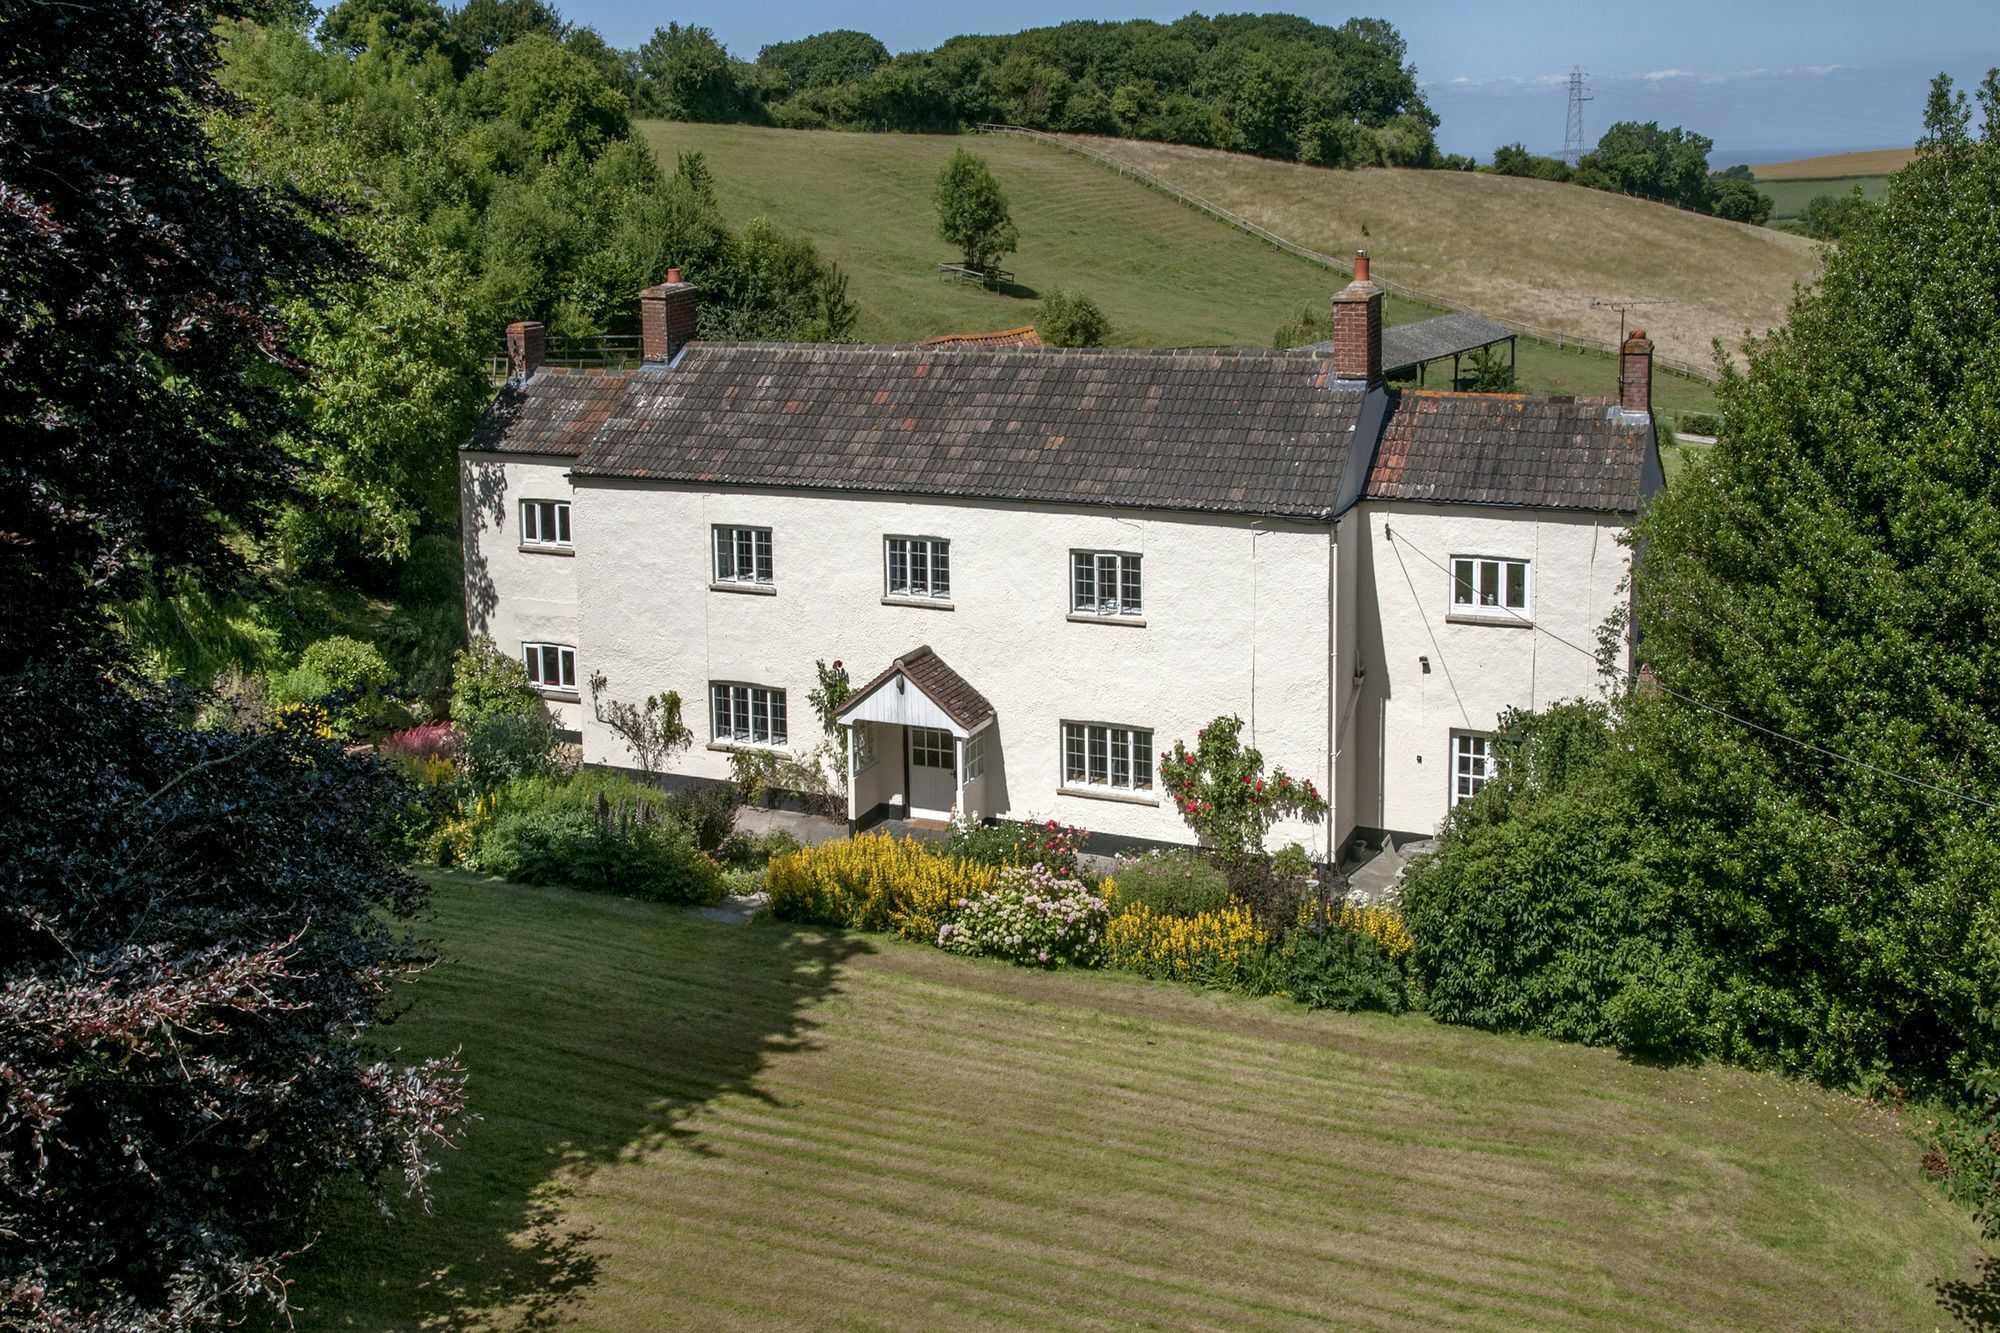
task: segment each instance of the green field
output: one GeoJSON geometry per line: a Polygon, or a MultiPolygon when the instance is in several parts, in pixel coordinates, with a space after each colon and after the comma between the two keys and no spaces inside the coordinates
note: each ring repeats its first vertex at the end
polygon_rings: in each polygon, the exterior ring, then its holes
{"type": "Polygon", "coordinates": [[[1820,195],[1847,196],[1857,185],[1861,187],[1864,197],[1872,201],[1880,199],[1886,191],[1888,177],[1880,175],[1827,178],[1807,178],[1755,181],[1756,188],[1773,199],[1772,221],[1796,220],[1803,216],[1810,201],[1820,195]]]}
{"type": "MultiPolygon", "coordinates": [[[[1113,325],[1113,342],[1128,346],[1269,346],[1277,328],[1308,306],[1319,307],[1346,280],[1072,154],[1019,138],[856,134],[649,121],[643,131],[667,163],[685,149],[706,154],[726,216],[738,222],[761,215],[808,236],[846,271],[862,317],[855,336],[866,341],[911,341],[942,333],[1001,329],[1030,322],[1036,295],[1058,285],[1085,291],[1101,305],[1113,325]],[[1021,234],[1020,249],[1007,260],[1019,287],[1009,294],[938,279],[936,264],[956,256],[934,235],[933,182],[942,163],[960,146],[985,155],[1004,187],[1021,234]]],[[[1525,341],[1518,344],[1520,383],[1528,391],[1603,396],[1617,391],[1612,358],[1525,341]]],[[[1663,373],[1656,377],[1656,405],[1663,415],[1714,409],[1711,386],[1663,373]]],[[[1438,312],[1392,299],[1387,316],[1395,324],[1438,312]]]]}
{"type": "Polygon", "coordinates": [[[1596,1050],[1438,1026],[1418,1017],[1340,1016],[1101,974],[1035,973],[879,937],[715,923],[656,905],[444,875],[429,924],[447,961],[414,986],[415,1009],[385,1034],[412,1055],[462,1049],[477,1121],[438,1177],[435,1212],[388,1219],[347,1196],[325,1210],[320,1238],[294,1265],[303,1328],[1084,1326],[1227,1327],[1919,1328],[1936,1326],[1983,1254],[1971,1222],[1921,1179],[1912,1138],[1890,1115],[1782,1080],[1731,1069],[1650,1069],[1596,1050]]]}

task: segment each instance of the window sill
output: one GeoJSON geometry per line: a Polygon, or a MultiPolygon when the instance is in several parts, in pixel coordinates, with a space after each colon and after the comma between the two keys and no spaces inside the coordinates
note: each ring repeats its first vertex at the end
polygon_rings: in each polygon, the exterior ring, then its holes
{"type": "Polygon", "coordinates": [[[1457,624],[1511,627],[1516,628],[1533,628],[1533,620],[1527,617],[1509,614],[1494,615],[1458,612],[1446,615],[1446,623],[1457,624]]]}
{"type": "Polygon", "coordinates": [[[956,610],[954,604],[948,600],[888,595],[879,599],[882,605],[946,611],[956,610]]]}
{"type": "Polygon", "coordinates": [[[552,702],[581,703],[581,697],[578,691],[571,689],[539,687],[535,687],[539,695],[546,701],[552,702]]]}
{"type": "Polygon", "coordinates": [[[775,596],[777,591],[774,585],[761,583],[713,582],[709,586],[710,591],[763,596],[775,596]]]}
{"type": "Polygon", "coordinates": [[[791,752],[788,747],[750,742],[722,741],[711,741],[706,746],[707,750],[720,753],[743,753],[766,754],[787,758],[791,758],[791,752]]]}
{"type": "Polygon", "coordinates": [[[518,545],[518,550],[523,553],[565,557],[574,557],[576,548],[554,545],[529,543],[523,542],[518,545]]]}
{"type": "Polygon", "coordinates": [[[1119,803],[1152,806],[1157,806],[1161,803],[1157,795],[1111,788],[1079,787],[1065,785],[1058,788],[1058,795],[1119,803]]]}
{"type": "Polygon", "coordinates": [[[1113,625],[1143,628],[1148,624],[1144,616],[1093,614],[1073,611],[1067,615],[1068,622],[1079,623],[1113,625]]]}

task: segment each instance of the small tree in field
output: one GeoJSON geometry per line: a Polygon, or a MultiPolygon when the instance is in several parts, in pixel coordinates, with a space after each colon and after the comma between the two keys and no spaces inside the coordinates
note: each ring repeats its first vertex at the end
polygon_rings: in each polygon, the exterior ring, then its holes
{"type": "Polygon", "coordinates": [[[1278,818],[1292,815],[1315,821],[1326,814],[1329,805],[1310,780],[1294,778],[1278,767],[1266,772],[1260,751],[1241,746],[1242,720],[1234,715],[1216,719],[1198,733],[1193,751],[1177,740],[1160,777],[1188,826],[1224,859],[1236,863],[1262,851],[1265,834],[1278,818]]]}
{"type": "Polygon", "coordinates": [[[1082,293],[1058,288],[1050,291],[1043,299],[1037,309],[1034,326],[1042,341],[1052,347],[1099,347],[1104,345],[1110,330],[1109,322],[1095,302],[1082,293]]]}
{"type": "Polygon", "coordinates": [[[961,250],[966,266],[983,270],[993,267],[1001,255],[1014,251],[1019,235],[1010,217],[1005,196],[983,158],[960,149],[955,152],[939,174],[933,197],[939,216],[938,235],[961,250]]]}
{"type": "Polygon", "coordinates": [[[672,691],[647,697],[640,706],[603,697],[608,680],[602,671],[593,673],[589,681],[593,712],[595,719],[621,737],[644,773],[650,777],[664,771],[672,756],[690,745],[693,737],[691,730],[682,723],[682,705],[678,692],[672,691]]]}

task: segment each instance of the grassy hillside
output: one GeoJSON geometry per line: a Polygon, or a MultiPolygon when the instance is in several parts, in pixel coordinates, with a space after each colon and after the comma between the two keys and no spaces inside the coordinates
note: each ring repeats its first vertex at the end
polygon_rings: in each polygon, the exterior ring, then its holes
{"type": "Polygon", "coordinates": [[[1794,283],[1810,281],[1818,272],[1815,248],[1803,238],[1566,184],[1474,173],[1402,170],[1337,171],[1174,145],[1091,139],[1090,143],[1303,245],[1331,254],[1366,246],[1387,278],[1462,301],[1475,308],[1570,334],[1616,341],[1619,325],[1617,312],[1587,307],[1591,298],[1656,298],[1673,302],[1634,313],[1666,356],[1706,365],[1713,338],[1734,349],[1746,328],[1759,332],[1782,322],[1794,283]]]}
{"type": "Polygon", "coordinates": [[[1775,1078],[1728,1068],[1650,1069],[1602,1051],[1372,1015],[1343,1016],[1099,974],[1037,973],[879,937],[715,923],[648,903],[445,877],[430,932],[448,961],[415,986],[416,1009],[387,1035],[413,1056],[462,1049],[476,1122],[436,1179],[436,1212],[388,1219],[352,1197],[323,1212],[320,1239],[295,1263],[305,1328],[576,1327],[606,1330],[877,1327],[1929,1328],[1982,1253],[1973,1224],[1921,1178],[1914,1143],[1889,1114],[1775,1078]]]}
{"type": "Polygon", "coordinates": [[[1867,199],[1879,200],[1886,191],[1888,179],[1886,175],[1816,178],[1810,177],[1788,178],[1769,182],[1759,179],[1756,183],[1757,189],[1773,198],[1772,220],[1777,221],[1797,219],[1803,216],[1811,200],[1820,195],[1846,196],[1858,185],[1867,199]]]}
{"type": "MultiPolygon", "coordinates": [[[[1087,292],[1106,310],[1117,344],[1132,346],[1268,346],[1277,328],[1306,306],[1320,307],[1344,280],[1061,149],[1015,138],[853,134],[652,121],[643,130],[668,164],[684,149],[706,153],[725,214],[737,222],[761,214],[808,236],[846,271],[863,316],[856,337],[872,341],[908,341],[945,332],[999,329],[1028,322],[1037,292],[1064,285],[1087,292]],[[1019,252],[1007,260],[1020,286],[1010,294],[937,279],[936,263],[955,256],[935,235],[931,188],[942,163],[959,146],[986,156],[1005,188],[1022,237],[1019,252]]],[[[1521,383],[1534,391],[1602,395],[1616,392],[1612,361],[1524,342],[1519,347],[1521,383]]],[[[1655,394],[1662,411],[1710,410],[1714,400],[1707,386],[1662,374],[1655,394]]],[[[1437,312],[1391,300],[1387,315],[1392,324],[1437,312]]]]}
{"type": "Polygon", "coordinates": [[[1888,175],[1908,164],[1915,149],[1904,147],[1810,157],[1785,162],[1761,164],[1752,168],[1754,177],[1760,184],[1785,180],[1888,175]]]}

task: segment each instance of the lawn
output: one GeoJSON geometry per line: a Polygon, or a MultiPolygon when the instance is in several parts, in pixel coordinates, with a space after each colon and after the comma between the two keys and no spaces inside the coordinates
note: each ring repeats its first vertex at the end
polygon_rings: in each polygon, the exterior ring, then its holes
{"type": "Polygon", "coordinates": [[[1873,201],[1881,199],[1886,192],[1888,177],[1883,175],[1818,178],[1781,179],[1772,181],[1756,180],[1755,187],[1773,198],[1773,220],[1795,220],[1803,217],[1812,199],[1822,195],[1846,197],[1859,185],[1865,198],[1873,201]]]}
{"type": "MultiPolygon", "coordinates": [[[[808,237],[846,272],[862,317],[854,336],[863,341],[907,342],[946,332],[995,330],[1030,323],[1037,294],[1058,286],[1080,289],[1101,304],[1113,327],[1112,342],[1127,346],[1269,346],[1278,328],[1306,307],[1319,308],[1346,280],[1070,153],[1019,138],[834,133],[655,121],[641,127],[666,164],[687,149],[705,153],[725,215],[738,223],[762,215],[808,237]],[[1006,261],[1019,285],[1008,293],[937,278],[936,263],[956,256],[934,235],[933,183],[943,162],[960,146],[985,156],[1006,190],[1021,235],[1019,251],[1006,261]]],[[[1523,340],[1518,346],[1520,383],[1531,392],[1616,395],[1616,370],[1611,358],[1523,340]]],[[[1714,410],[1711,386],[1663,373],[1656,376],[1656,403],[1663,415],[1714,410]]],[[[1391,299],[1386,318],[1396,324],[1439,313],[1434,309],[1391,299]]]]}
{"type": "Polygon", "coordinates": [[[385,1219],[356,1198],[336,1200],[296,1272],[303,1328],[515,1327],[563,1324],[602,1329],[1000,1325],[1303,1327],[1929,1327],[1944,1322],[1938,1286],[1968,1278],[1982,1253],[1970,1222],[1921,1179],[1910,1137],[1886,1114],[1773,1078],[1726,1069],[1641,1068],[1604,1052],[1379,1016],[1339,1016],[1099,974],[1037,974],[877,937],[712,922],[659,906],[443,875],[427,926],[448,960],[414,987],[415,1008],[386,1034],[413,1053],[462,1049],[478,1121],[438,1178],[436,1212],[385,1219]]]}

